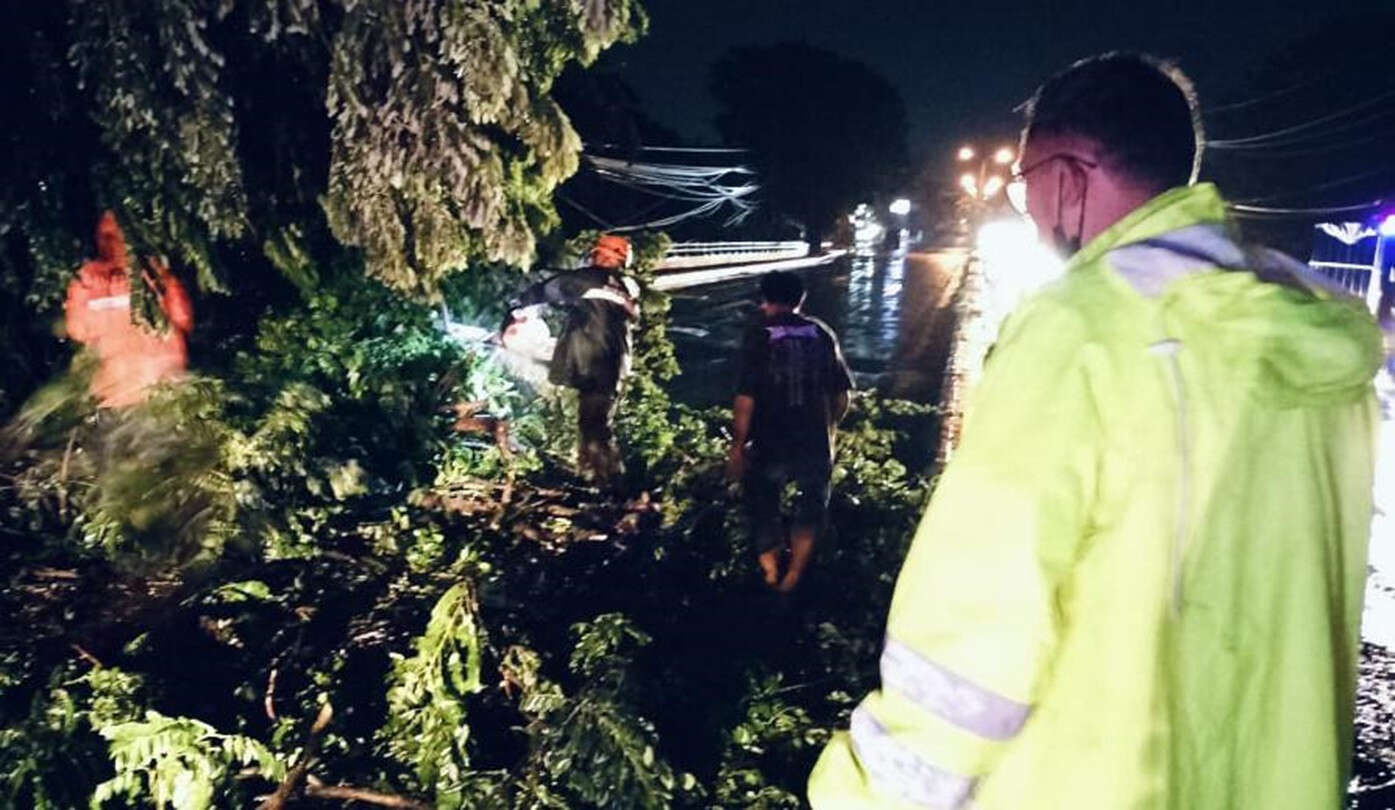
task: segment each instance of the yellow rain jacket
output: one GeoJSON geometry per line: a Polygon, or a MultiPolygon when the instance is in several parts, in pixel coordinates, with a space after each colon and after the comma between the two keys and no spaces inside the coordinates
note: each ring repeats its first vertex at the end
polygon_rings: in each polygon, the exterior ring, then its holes
{"type": "Polygon", "coordinates": [[[808,787],[815,810],[973,807],[982,810],[1334,810],[1342,805],[1350,754],[1359,629],[1372,501],[1375,405],[1371,381],[1381,359],[1380,333],[1360,304],[1313,286],[1306,267],[1273,251],[1241,248],[1229,235],[1223,202],[1213,185],[1205,184],[1165,192],[1102,233],[1073,258],[1064,277],[1025,303],[1005,324],[970,404],[962,441],[928,506],[898,580],[880,664],[882,688],[865,699],[822,755],[808,787]]]}

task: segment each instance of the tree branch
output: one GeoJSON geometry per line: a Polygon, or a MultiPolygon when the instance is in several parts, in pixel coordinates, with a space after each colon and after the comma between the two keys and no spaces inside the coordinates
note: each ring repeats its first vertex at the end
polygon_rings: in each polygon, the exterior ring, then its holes
{"type": "Polygon", "coordinates": [[[275,692],[278,672],[278,668],[273,666],[270,671],[264,698],[264,710],[268,719],[274,722],[277,718],[274,706],[275,692]]]}
{"type": "Polygon", "coordinates": [[[335,786],[308,784],[304,792],[307,797],[324,799],[357,801],[398,810],[432,810],[428,804],[412,799],[350,786],[335,786]]]}
{"type": "Polygon", "coordinates": [[[77,643],[71,643],[70,646],[79,656],[90,663],[95,667],[99,669],[104,667],[101,661],[77,643]]]}
{"type": "Polygon", "coordinates": [[[302,781],[306,779],[309,769],[316,760],[316,753],[321,736],[328,725],[333,714],[332,705],[327,701],[321,705],[320,711],[308,730],[303,752],[298,762],[288,772],[285,778],[273,794],[262,802],[257,810],[284,810],[285,805],[302,781]]]}
{"type": "Polygon", "coordinates": [[[57,492],[59,516],[66,519],[67,515],[67,481],[70,462],[78,430],[75,426],[70,434],[60,467],[58,492],[57,492]]]}

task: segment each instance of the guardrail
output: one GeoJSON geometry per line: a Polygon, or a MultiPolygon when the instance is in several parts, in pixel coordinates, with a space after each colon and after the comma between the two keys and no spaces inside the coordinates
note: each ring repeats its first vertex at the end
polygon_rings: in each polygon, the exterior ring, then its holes
{"type": "Polygon", "coordinates": [[[659,265],[660,269],[691,268],[750,262],[758,262],[802,258],[809,254],[809,245],[802,241],[752,241],[748,242],[686,242],[673,244],[659,265]]]}
{"type": "Polygon", "coordinates": [[[1354,295],[1364,298],[1368,296],[1375,274],[1371,265],[1366,265],[1340,262],[1318,261],[1310,261],[1309,266],[1315,269],[1354,295]]]}

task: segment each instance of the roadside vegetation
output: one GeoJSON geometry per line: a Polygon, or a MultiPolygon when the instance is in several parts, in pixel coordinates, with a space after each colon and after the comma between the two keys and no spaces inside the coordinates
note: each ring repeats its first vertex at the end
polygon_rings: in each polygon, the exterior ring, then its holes
{"type": "MultiPolygon", "coordinates": [[[[594,491],[573,476],[574,402],[514,383],[488,348],[452,341],[439,316],[492,327],[528,265],[555,265],[584,250],[596,234],[558,235],[551,193],[576,167],[581,142],[548,93],[558,73],[644,31],[644,12],[630,0],[467,5],[323,0],[163,1],[138,7],[72,1],[25,6],[15,21],[26,47],[8,51],[5,105],[17,117],[0,186],[0,358],[0,572],[0,807],[325,807],[351,800],[384,807],[797,807],[812,758],[872,678],[892,578],[925,495],[933,416],[926,407],[862,397],[844,429],[832,508],[833,536],[797,598],[777,601],[760,586],[738,507],[721,473],[727,415],[670,402],[664,384],[678,371],[665,332],[667,300],[647,292],[635,366],[616,424],[629,471],[619,494],[594,491]],[[190,375],[136,407],[99,415],[87,389],[93,363],[62,338],[62,296],[100,211],[113,209],[132,240],[133,277],[158,254],[196,289],[190,375]],[[507,419],[507,439],[476,416],[507,419]]],[[[664,236],[636,237],[642,278],[665,249],[664,236]]],[[[160,309],[137,301],[136,318],[159,331],[160,309]]]]}

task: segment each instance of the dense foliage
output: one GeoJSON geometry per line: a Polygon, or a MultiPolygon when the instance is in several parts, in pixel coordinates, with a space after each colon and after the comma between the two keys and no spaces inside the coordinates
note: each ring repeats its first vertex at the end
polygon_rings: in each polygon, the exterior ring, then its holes
{"type": "MultiPolygon", "coordinates": [[[[620,493],[591,490],[573,476],[574,401],[512,382],[491,348],[452,340],[439,316],[492,325],[535,254],[558,266],[575,259],[596,234],[555,235],[551,190],[574,169],[579,141],[548,92],[559,71],[643,30],[644,14],[632,0],[536,0],[495,3],[380,0],[160,0],[155,3],[66,1],[13,8],[17,48],[4,50],[7,161],[0,168],[0,417],[0,611],[0,807],[280,807],[355,800],[401,807],[545,807],[796,806],[812,756],[869,681],[892,577],[924,494],[923,450],[906,439],[928,417],[921,408],[866,398],[844,431],[832,518],[837,535],[793,602],[768,597],[755,576],[738,507],[721,470],[727,416],[670,402],[663,383],[678,371],[665,331],[666,297],[646,291],[634,370],[616,423],[629,470],[620,493]],[[120,412],[98,412],[87,392],[93,361],[62,341],[57,307],[101,209],[115,209],[141,261],[160,254],[197,289],[191,376],[120,412]],[[509,433],[479,429],[504,419],[509,433]]],[[[636,238],[642,279],[666,249],[662,235],[636,238]]]]}
{"type": "Polygon", "coordinates": [[[897,441],[923,412],[871,398],[861,401],[843,436],[833,513],[836,536],[795,602],[779,602],[758,584],[738,509],[721,474],[725,413],[697,413],[668,401],[659,382],[672,367],[657,299],[619,425],[630,468],[629,497],[618,499],[584,488],[568,472],[565,404],[527,398],[498,374],[488,356],[449,342],[427,311],[380,287],[315,295],[295,320],[269,318],[225,379],[192,379],[113,423],[91,422],[79,372],[42,391],[11,428],[3,504],[7,525],[25,528],[6,539],[4,609],[16,618],[4,642],[0,804],[73,808],[89,800],[188,808],[246,805],[283,787],[293,800],[342,797],[335,788],[406,798],[437,807],[544,807],[795,806],[814,753],[869,681],[893,574],[923,497],[923,483],[895,459],[912,453],[897,441]],[[491,440],[455,434],[440,404],[480,397],[513,414],[517,446],[506,460],[491,440]]]}
{"type": "Polygon", "coordinates": [[[528,266],[557,219],[551,191],[576,169],[580,140],[549,91],[568,64],[588,64],[607,46],[639,36],[648,22],[636,0],[511,0],[507,2],[401,2],[397,0],[161,0],[151,3],[64,0],[13,5],[8,16],[16,45],[0,54],[6,77],[0,96],[7,117],[0,140],[8,159],[0,165],[0,350],[15,362],[0,379],[0,412],[9,413],[59,362],[50,323],[102,209],[114,209],[139,257],[165,256],[179,273],[229,297],[199,301],[193,350],[218,359],[231,354],[219,339],[251,335],[262,309],[366,274],[417,298],[435,298],[444,278],[467,267],[528,266]]]}

